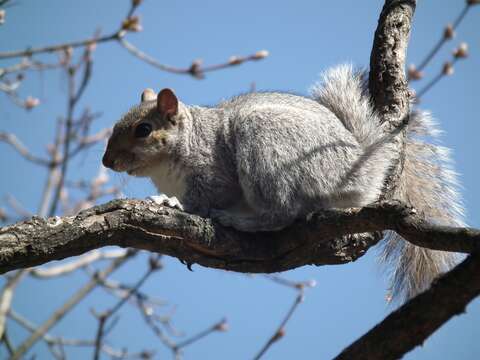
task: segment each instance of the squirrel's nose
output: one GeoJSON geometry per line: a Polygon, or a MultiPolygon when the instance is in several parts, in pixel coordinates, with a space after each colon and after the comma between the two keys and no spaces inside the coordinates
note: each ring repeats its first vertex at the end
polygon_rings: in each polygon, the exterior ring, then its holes
{"type": "Polygon", "coordinates": [[[102,159],[102,162],[105,167],[113,169],[115,164],[115,158],[112,156],[111,156],[109,152],[105,152],[105,153],[102,159]]]}

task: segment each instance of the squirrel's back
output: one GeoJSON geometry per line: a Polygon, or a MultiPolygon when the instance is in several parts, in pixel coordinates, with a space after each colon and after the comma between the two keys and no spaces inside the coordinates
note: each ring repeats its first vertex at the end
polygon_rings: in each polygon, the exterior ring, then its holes
{"type": "MultiPolygon", "coordinates": [[[[289,203],[302,208],[295,215],[286,209],[290,217],[301,216],[310,211],[331,207],[341,208],[365,205],[376,200],[382,187],[383,179],[392,155],[387,141],[380,141],[380,136],[374,139],[370,136],[370,142],[378,141],[377,148],[365,157],[366,151],[373,144],[366,144],[363,138],[359,137],[330,109],[314,99],[287,93],[264,92],[240,95],[219,105],[231,120],[239,170],[240,178],[252,178],[250,188],[265,181],[261,191],[252,198],[252,202],[263,195],[268,186],[273,193],[285,195],[283,206],[290,207],[289,203]]],[[[245,191],[250,191],[248,187],[244,186],[245,191]]]]}

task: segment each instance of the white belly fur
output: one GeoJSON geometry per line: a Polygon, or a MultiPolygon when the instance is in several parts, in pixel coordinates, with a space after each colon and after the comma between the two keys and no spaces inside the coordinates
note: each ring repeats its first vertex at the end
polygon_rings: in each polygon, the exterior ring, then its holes
{"type": "Polygon", "coordinates": [[[185,176],[181,169],[172,164],[168,162],[163,162],[151,168],[150,177],[159,192],[167,194],[169,196],[175,196],[178,200],[182,201],[186,189],[185,176]]]}

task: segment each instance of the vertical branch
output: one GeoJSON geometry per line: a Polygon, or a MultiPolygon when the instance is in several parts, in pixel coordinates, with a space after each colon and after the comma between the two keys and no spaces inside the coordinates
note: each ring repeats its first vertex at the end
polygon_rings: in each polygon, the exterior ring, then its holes
{"type": "Polygon", "coordinates": [[[95,343],[93,359],[95,360],[99,360],[100,358],[100,354],[102,346],[102,342],[104,333],[105,324],[107,319],[107,315],[105,314],[100,314],[98,317],[99,324],[97,330],[97,332],[95,338],[95,343]]]}
{"type": "MultiPolygon", "coordinates": [[[[391,132],[402,127],[402,125],[408,121],[410,96],[408,88],[408,84],[405,74],[405,66],[406,52],[410,33],[411,23],[416,4],[416,0],[386,0],[380,16],[374,39],[370,62],[369,88],[375,108],[380,115],[386,131],[391,132]]],[[[394,145],[398,150],[399,155],[386,178],[383,194],[380,200],[391,198],[403,168],[404,158],[405,130],[396,136],[394,145]]]]}
{"type": "Polygon", "coordinates": [[[156,257],[151,256],[149,263],[150,264],[149,268],[141,278],[137,282],[133,287],[128,289],[126,295],[119,300],[112,308],[104,312],[97,316],[99,323],[96,335],[94,353],[93,359],[98,360],[100,356],[100,352],[102,348],[103,342],[103,338],[105,335],[105,326],[108,320],[131,298],[131,296],[137,293],[139,289],[145,282],[153,273],[161,268],[161,265],[159,261],[161,255],[157,255],[156,257]]]}
{"type": "Polygon", "coordinates": [[[13,298],[14,290],[17,285],[21,280],[26,273],[24,270],[19,270],[9,279],[8,279],[6,284],[3,289],[0,295],[0,339],[4,339],[3,338],[6,332],[6,321],[7,313],[9,312],[13,298]]]}
{"type": "Polygon", "coordinates": [[[392,130],[399,127],[409,112],[409,95],[405,71],[406,51],[410,34],[411,22],[416,5],[416,0],[387,0],[382,10],[374,39],[370,62],[369,88],[376,109],[382,117],[384,123],[389,123],[392,130]]]}
{"type": "Polygon", "coordinates": [[[69,85],[68,83],[69,95],[67,113],[63,143],[64,141],[62,161],[60,168],[60,172],[53,199],[50,205],[49,216],[54,216],[56,211],[64,184],[70,157],[70,146],[74,133],[73,129],[74,115],[74,110],[84,91],[90,79],[92,63],[90,54],[92,49],[88,47],[85,51],[83,59],[84,65],[84,71],[81,83],[77,91],[75,91],[75,84],[76,66],[67,66],[68,77],[69,85]]]}
{"type": "Polygon", "coordinates": [[[50,151],[51,162],[52,164],[49,168],[47,178],[43,187],[41,199],[38,212],[38,216],[42,217],[46,217],[49,213],[49,206],[51,202],[52,193],[54,190],[55,185],[58,181],[59,175],[59,169],[57,164],[60,162],[60,156],[59,149],[61,141],[62,127],[62,120],[58,118],[56,126],[56,132],[54,142],[50,151]]]}

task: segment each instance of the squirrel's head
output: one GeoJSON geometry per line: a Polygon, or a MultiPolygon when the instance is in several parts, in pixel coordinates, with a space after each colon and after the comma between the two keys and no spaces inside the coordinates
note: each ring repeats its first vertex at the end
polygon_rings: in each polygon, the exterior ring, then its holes
{"type": "Polygon", "coordinates": [[[166,159],[169,155],[176,142],[178,131],[183,125],[183,121],[188,114],[184,105],[180,103],[171,89],[163,89],[157,94],[151,89],[145,89],[141,96],[141,103],[128,111],[114,127],[102,160],[104,166],[119,172],[126,172],[131,175],[138,176],[149,176],[149,170],[166,159]]]}

